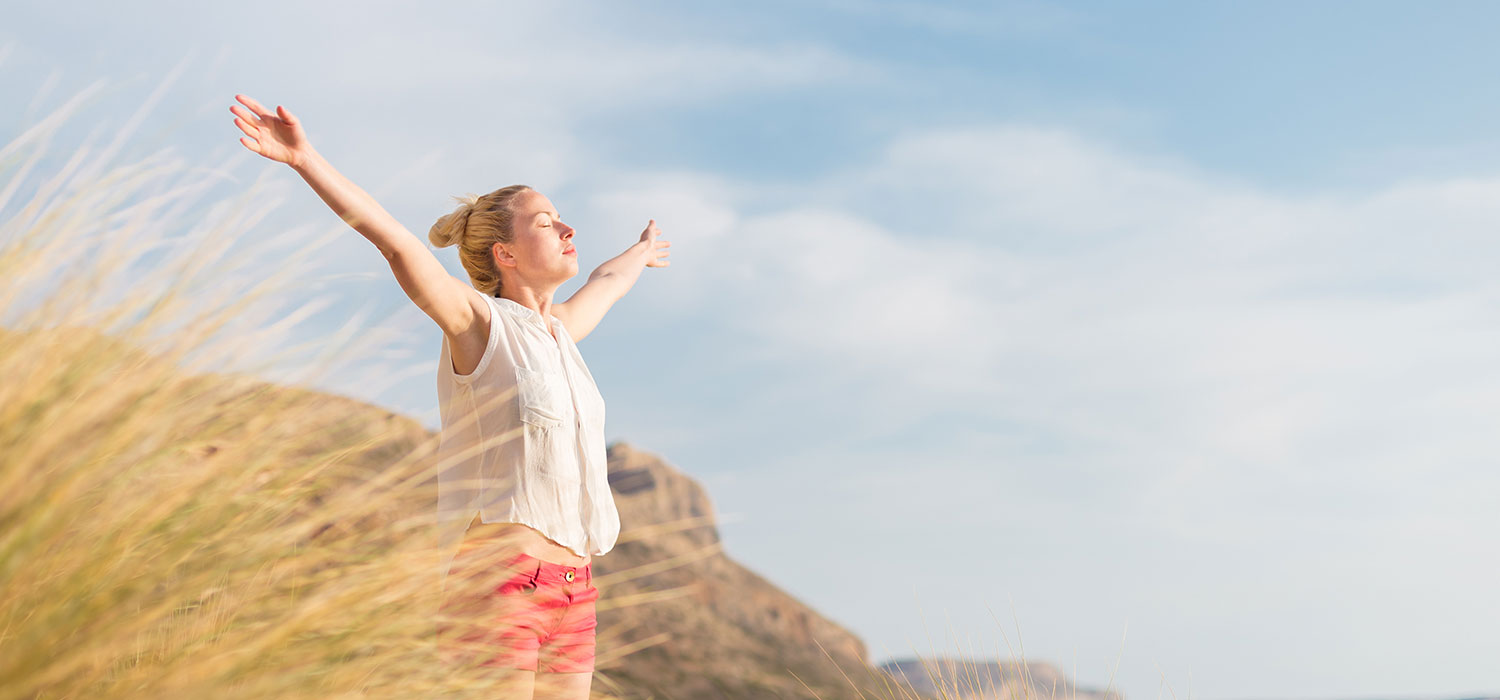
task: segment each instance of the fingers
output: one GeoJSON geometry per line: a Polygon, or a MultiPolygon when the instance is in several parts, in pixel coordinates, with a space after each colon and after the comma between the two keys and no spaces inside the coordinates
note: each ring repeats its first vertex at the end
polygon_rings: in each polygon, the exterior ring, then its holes
{"type": "Polygon", "coordinates": [[[235,98],[251,109],[256,115],[264,118],[274,116],[255,100],[246,95],[241,95],[237,94],[235,98]]]}
{"type": "Polygon", "coordinates": [[[245,120],[237,117],[234,121],[236,125],[247,135],[258,140],[258,131],[250,126],[245,120]]]}
{"type": "Polygon", "coordinates": [[[671,263],[663,259],[670,253],[665,249],[670,247],[670,242],[659,238],[662,232],[657,226],[654,219],[650,219],[642,237],[642,241],[651,241],[653,250],[654,258],[648,262],[648,266],[659,267],[667,266],[671,263]]]}
{"type": "Polygon", "coordinates": [[[290,126],[291,125],[296,125],[298,122],[294,116],[285,107],[278,105],[277,109],[280,116],[283,121],[290,126]]]}
{"type": "Polygon", "coordinates": [[[238,140],[254,153],[261,154],[258,143],[251,139],[243,138],[243,137],[238,140]]]}
{"type": "Polygon", "coordinates": [[[238,105],[232,105],[229,110],[238,117],[244,120],[248,123],[259,124],[261,121],[260,117],[253,114],[248,110],[238,105]]]}

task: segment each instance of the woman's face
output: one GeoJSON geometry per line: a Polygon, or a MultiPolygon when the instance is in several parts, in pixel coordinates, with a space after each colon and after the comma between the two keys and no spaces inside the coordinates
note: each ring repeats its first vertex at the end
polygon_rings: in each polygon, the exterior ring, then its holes
{"type": "MultiPolygon", "coordinates": [[[[550,200],[534,190],[522,194],[516,199],[513,219],[514,239],[509,246],[500,245],[509,251],[509,262],[522,279],[534,284],[560,283],[572,278],[578,271],[577,255],[572,242],[574,229],[561,221],[550,200]]],[[[504,252],[499,252],[497,258],[503,266],[508,262],[504,252]]]]}

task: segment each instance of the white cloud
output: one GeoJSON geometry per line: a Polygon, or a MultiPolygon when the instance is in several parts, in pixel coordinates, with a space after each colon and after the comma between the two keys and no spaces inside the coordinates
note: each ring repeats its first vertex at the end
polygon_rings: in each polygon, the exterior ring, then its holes
{"type": "MultiPolygon", "coordinates": [[[[1500,407],[1500,375],[1489,358],[1500,352],[1500,334],[1490,331],[1499,291],[1477,263],[1500,251],[1486,236],[1500,216],[1500,182],[1464,181],[1408,185],[1342,198],[1275,196],[1164,161],[1118,153],[1072,134],[1021,126],[912,134],[895,142],[875,164],[809,184],[802,198],[766,203],[753,182],[734,195],[720,181],[699,196],[690,178],[674,179],[678,201],[715,202],[710,236],[681,231],[674,291],[757,343],[744,351],[787,368],[786,381],[842,381],[843,394],[806,394],[814,412],[836,412],[853,424],[891,427],[942,411],[958,411],[1056,440],[1067,459],[1117,471],[1125,489],[1098,506],[1125,510],[1180,537],[1241,539],[1263,533],[1264,501],[1288,490],[1310,493],[1290,507],[1352,524],[1382,523],[1388,497],[1449,494],[1454,483],[1426,481],[1434,466],[1497,458],[1484,418],[1500,407]],[[1340,499],[1340,491],[1378,477],[1389,487],[1363,487],[1364,499],[1340,499]],[[764,214],[733,214],[749,200],[764,214]]],[[[1046,459],[1023,439],[991,458],[1012,464],[1046,459]]],[[[629,201],[634,195],[616,192],[599,201],[629,201]]],[[[1472,473],[1473,483],[1496,484],[1495,478],[1472,473]]]]}

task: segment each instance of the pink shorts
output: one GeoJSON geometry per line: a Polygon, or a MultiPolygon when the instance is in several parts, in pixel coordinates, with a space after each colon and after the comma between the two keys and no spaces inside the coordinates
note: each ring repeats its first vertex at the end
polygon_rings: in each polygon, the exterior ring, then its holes
{"type": "Polygon", "coordinates": [[[595,606],[600,591],[592,584],[591,565],[578,567],[545,561],[523,553],[498,554],[463,543],[449,570],[441,612],[445,619],[439,625],[439,647],[445,661],[469,662],[484,666],[559,673],[594,671],[596,626],[595,606]]]}

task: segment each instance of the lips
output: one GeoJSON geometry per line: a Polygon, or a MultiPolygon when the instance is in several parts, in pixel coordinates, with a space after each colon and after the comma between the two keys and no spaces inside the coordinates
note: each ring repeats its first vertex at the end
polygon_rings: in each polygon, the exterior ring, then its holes
{"type": "Polygon", "coordinates": [[[564,255],[576,254],[576,247],[569,245],[563,252],[564,255]]]}

